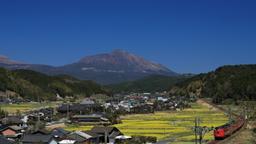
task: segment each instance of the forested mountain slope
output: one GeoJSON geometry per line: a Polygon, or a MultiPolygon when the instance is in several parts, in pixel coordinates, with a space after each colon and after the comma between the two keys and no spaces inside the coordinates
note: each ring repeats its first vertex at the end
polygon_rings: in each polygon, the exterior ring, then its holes
{"type": "Polygon", "coordinates": [[[61,75],[63,76],[48,76],[44,74],[33,71],[27,70],[19,70],[11,71],[1,68],[0,69],[0,91],[6,92],[7,90],[15,92],[17,95],[30,100],[37,100],[38,96],[40,100],[55,100],[56,98],[56,94],[58,94],[63,97],[68,96],[88,96],[95,93],[106,93],[106,90],[105,90],[99,85],[91,81],[81,81],[76,79],[69,76],[61,75]]]}
{"type": "Polygon", "coordinates": [[[235,65],[233,66],[224,66],[219,68],[212,72],[205,74],[201,74],[193,77],[183,82],[177,84],[171,88],[170,93],[172,95],[195,95],[199,97],[208,97],[213,98],[213,102],[218,103],[222,103],[223,101],[230,100],[238,101],[239,100],[256,100],[256,65],[235,65]]]}

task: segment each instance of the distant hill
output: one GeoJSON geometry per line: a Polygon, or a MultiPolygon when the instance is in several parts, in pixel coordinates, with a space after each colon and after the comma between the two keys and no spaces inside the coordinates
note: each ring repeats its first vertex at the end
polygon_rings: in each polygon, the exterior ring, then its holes
{"type": "Polygon", "coordinates": [[[90,96],[91,94],[98,93],[107,93],[102,87],[95,83],[91,81],[81,81],[69,76],[61,75],[63,76],[48,76],[44,74],[33,71],[27,70],[19,70],[11,71],[1,68],[0,69],[0,91],[6,92],[5,91],[7,90],[15,92],[18,95],[24,98],[31,100],[37,100],[38,96],[41,100],[56,100],[56,96],[57,92],[60,96],[90,96]]]}
{"type": "Polygon", "coordinates": [[[179,82],[183,81],[189,77],[191,76],[181,76],[183,75],[173,77],[169,76],[157,75],[152,75],[138,80],[111,85],[107,86],[115,93],[128,92],[157,92],[168,91],[171,87],[173,85],[179,82]]]}
{"type": "Polygon", "coordinates": [[[141,57],[135,55],[122,50],[115,50],[110,53],[100,54],[92,56],[88,56],[83,58],[77,62],[58,67],[44,65],[30,64],[10,63],[11,61],[10,59],[8,63],[0,60],[0,67],[4,67],[11,70],[16,69],[25,69],[37,71],[43,73],[50,75],[57,75],[61,74],[70,75],[79,79],[84,80],[92,80],[101,84],[111,84],[135,80],[151,75],[160,75],[173,76],[177,76],[178,74],[170,70],[162,65],[146,60],[141,57]]]}
{"type": "Polygon", "coordinates": [[[170,93],[173,95],[194,95],[200,97],[207,97],[212,98],[214,103],[221,103],[229,101],[248,100],[256,100],[256,65],[236,65],[232,66],[224,66],[219,68],[212,72],[195,76],[182,82],[177,84],[170,89],[170,93]]]}

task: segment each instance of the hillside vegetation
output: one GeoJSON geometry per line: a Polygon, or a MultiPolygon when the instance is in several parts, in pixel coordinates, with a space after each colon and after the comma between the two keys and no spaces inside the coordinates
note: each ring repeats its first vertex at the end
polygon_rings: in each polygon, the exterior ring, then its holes
{"type": "Polygon", "coordinates": [[[228,101],[233,101],[235,102],[241,100],[256,100],[256,65],[237,65],[235,66],[224,66],[219,68],[212,72],[205,74],[201,74],[184,81],[172,87],[170,91],[171,95],[194,95],[200,97],[208,97],[213,98],[213,102],[218,103],[222,103],[228,101]]]}
{"type": "Polygon", "coordinates": [[[109,85],[109,88],[113,90],[113,92],[152,92],[159,92],[166,91],[172,87],[170,86],[172,86],[177,83],[183,81],[188,77],[186,76],[172,76],[174,77],[168,76],[156,75],[152,75],[138,80],[121,83],[119,84],[109,85]]]}
{"type": "Polygon", "coordinates": [[[7,90],[15,92],[17,95],[30,100],[37,100],[38,97],[41,100],[55,100],[56,98],[56,94],[58,93],[61,97],[68,96],[88,96],[95,93],[106,93],[106,91],[102,87],[95,83],[91,81],[81,81],[76,79],[69,76],[61,75],[63,76],[49,76],[36,72],[28,70],[19,70],[11,71],[1,68],[0,69],[0,91],[6,92],[5,91],[7,90]]]}

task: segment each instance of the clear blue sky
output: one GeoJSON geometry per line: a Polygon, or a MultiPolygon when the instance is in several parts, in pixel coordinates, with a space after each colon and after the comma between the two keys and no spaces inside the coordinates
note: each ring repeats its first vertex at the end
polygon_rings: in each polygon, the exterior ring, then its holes
{"type": "Polygon", "coordinates": [[[173,70],[178,72],[185,73],[189,72],[194,73],[206,72],[214,69],[219,66],[229,64],[239,64],[256,63],[256,0],[149,0],[0,0],[0,54],[8,56],[12,59],[24,61],[30,63],[37,63],[55,65],[61,65],[74,62],[84,56],[105,52],[109,52],[113,49],[120,48],[144,57],[150,60],[163,64],[173,70]]]}

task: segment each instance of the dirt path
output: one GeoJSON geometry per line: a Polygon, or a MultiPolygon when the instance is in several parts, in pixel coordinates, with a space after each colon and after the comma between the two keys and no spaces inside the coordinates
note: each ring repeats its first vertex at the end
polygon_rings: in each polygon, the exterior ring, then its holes
{"type": "Polygon", "coordinates": [[[222,111],[221,110],[206,102],[203,100],[199,99],[198,98],[197,103],[207,107],[212,110],[218,111],[222,111]]]}

